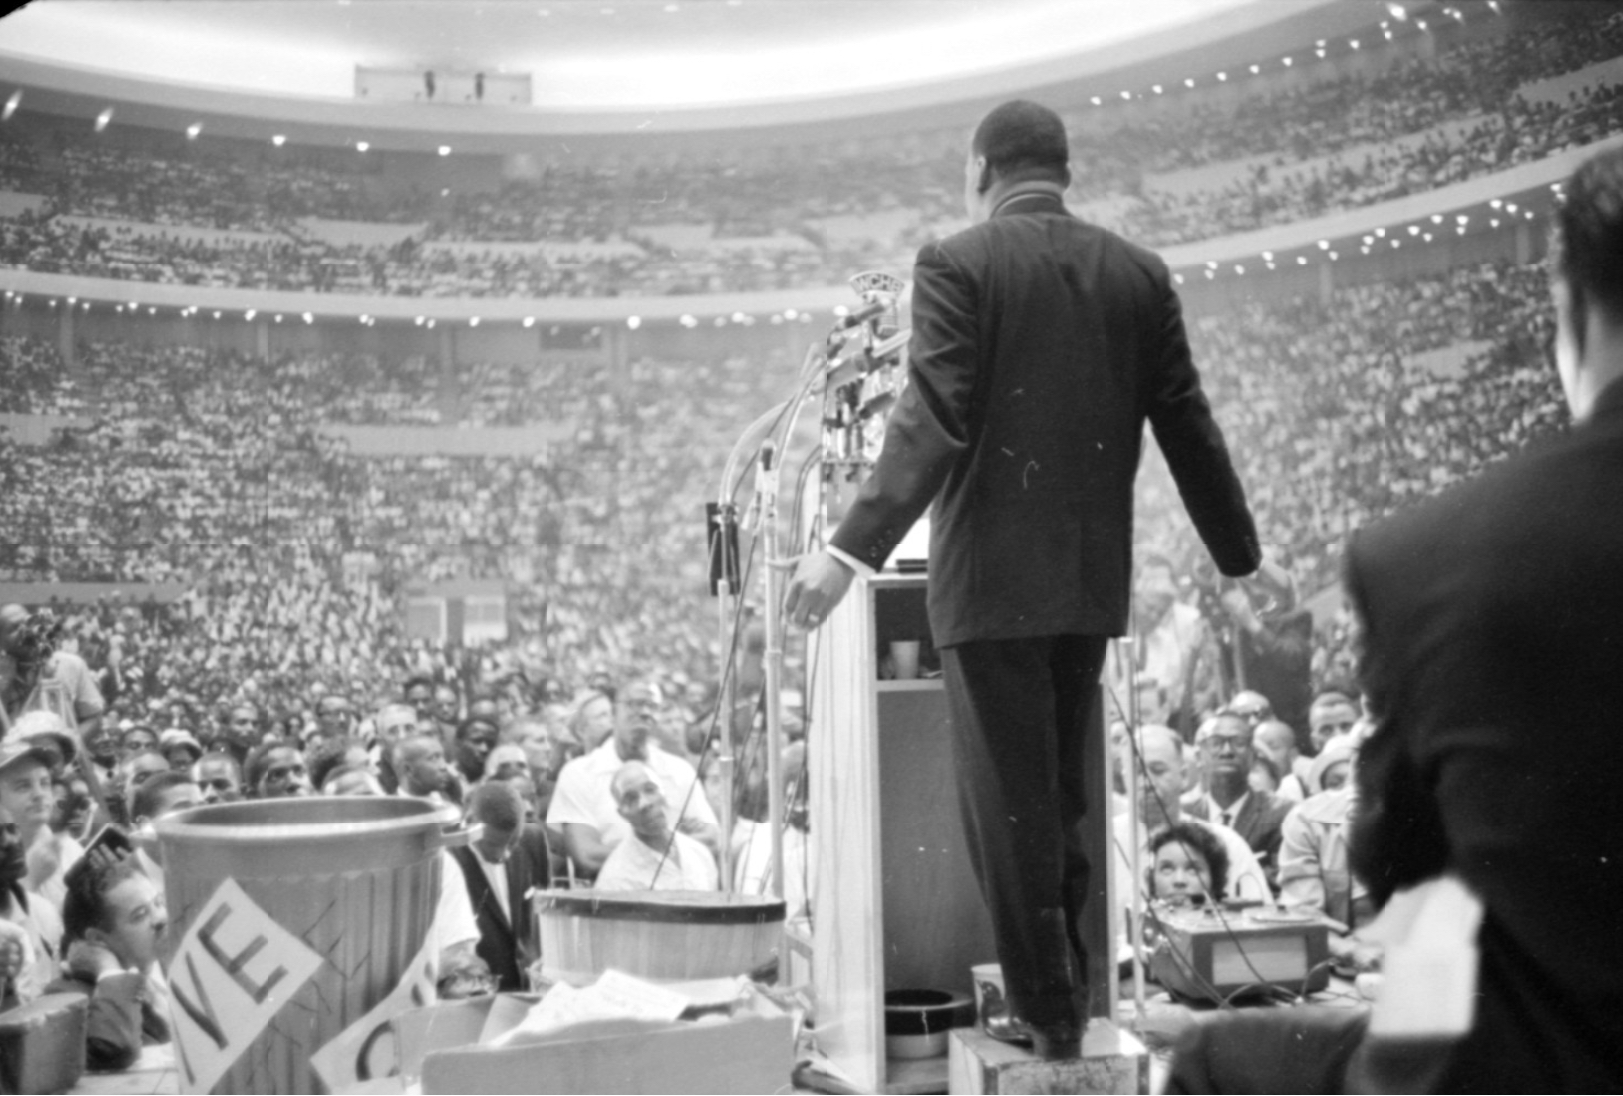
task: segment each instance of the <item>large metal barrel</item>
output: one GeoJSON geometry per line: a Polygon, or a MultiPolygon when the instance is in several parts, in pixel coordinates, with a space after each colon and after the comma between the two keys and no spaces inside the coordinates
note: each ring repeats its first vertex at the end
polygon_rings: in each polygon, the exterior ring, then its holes
{"type": "Polygon", "coordinates": [[[443,847],[466,840],[466,835],[444,832],[457,815],[430,803],[407,798],[323,797],[235,803],[196,808],[156,822],[170,920],[164,955],[177,1038],[177,1070],[182,1091],[226,1093],[318,1093],[328,1091],[310,1058],[391,995],[423,948],[436,910],[443,847]]]}

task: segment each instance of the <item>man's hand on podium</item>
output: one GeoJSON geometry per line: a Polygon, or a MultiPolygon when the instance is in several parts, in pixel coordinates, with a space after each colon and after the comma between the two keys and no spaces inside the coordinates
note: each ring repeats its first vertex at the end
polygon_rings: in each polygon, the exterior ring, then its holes
{"type": "Polygon", "coordinates": [[[793,570],[785,601],[785,615],[790,622],[803,629],[810,630],[819,627],[845,595],[854,577],[854,570],[824,549],[791,559],[774,562],[773,566],[793,570]]]}

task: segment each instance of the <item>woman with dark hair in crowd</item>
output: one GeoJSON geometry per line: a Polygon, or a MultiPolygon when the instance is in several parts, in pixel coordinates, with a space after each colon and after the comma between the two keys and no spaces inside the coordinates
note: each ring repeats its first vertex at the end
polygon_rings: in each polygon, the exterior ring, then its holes
{"type": "Polygon", "coordinates": [[[1219,838],[1207,828],[1188,822],[1177,822],[1157,830],[1149,839],[1149,863],[1146,868],[1146,886],[1153,900],[1175,907],[1189,906],[1219,901],[1226,887],[1229,864],[1227,852],[1219,838]]]}

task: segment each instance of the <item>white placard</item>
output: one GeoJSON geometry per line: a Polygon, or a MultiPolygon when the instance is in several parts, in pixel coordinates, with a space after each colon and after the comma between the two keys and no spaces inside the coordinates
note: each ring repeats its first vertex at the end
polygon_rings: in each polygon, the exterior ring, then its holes
{"type": "Polygon", "coordinates": [[[311,1064],[331,1092],[343,1092],[382,1078],[396,1076],[400,1074],[400,1056],[392,1021],[403,1012],[431,1004],[436,1000],[435,981],[436,952],[431,937],[414,959],[394,990],[359,1020],[355,1022],[311,1056],[311,1064]]]}
{"type": "Polygon", "coordinates": [[[191,923],[168,970],[171,1018],[182,1092],[208,1093],[262,1032],[285,1003],[300,990],[323,964],[321,956],[278,924],[232,878],[222,881],[191,923]]]}

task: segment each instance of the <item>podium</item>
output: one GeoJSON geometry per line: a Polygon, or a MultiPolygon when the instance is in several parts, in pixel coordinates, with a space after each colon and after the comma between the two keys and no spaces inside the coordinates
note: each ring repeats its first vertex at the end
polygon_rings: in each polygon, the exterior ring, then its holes
{"type": "Polygon", "coordinates": [[[890,1073],[919,1077],[917,1084],[887,1073],[883,997],[888,989],[937,989],[972,995],[970,966],[997,960],[991,927],[971,871],[958,812],[945,691],[940,677],[880,681],[880,663],[891,641],[928,639],[924,575],[883,574],[859,579],[814,637],[807,667],[812,722],[807,734],[811,827],[816,836],[818,890],[813,899],[813,982],[817,993],[817,1036],[823,1052],[864,1092],[942,1090],[946,1081],[946,1058],[912,1062],[890,1073]]]}
{"type": "MultiPolygon", "coordinates": [[[[812,979],[817,995],[817,1032],[821,1050],[863,1092],[941,1091],[946,1085],[947,1059],[899,1062],[886,1060],[883,997],[889,989],[936,989],[973,996],[970,967],[997,960],[993,934],[969,861],[960,818],[944,687],[939,677],[881,681],[879,670],[891,642],[928,639],[924,575],[885,573],[855,580],[847,596],[813,637],[807,664],[811,722],[808,733],[811,826],[816,835],[818,892],[813,897],[812,979]]],[[[1110,870],[1100,870],[1083,931],[1092,952],[1089,977],[1100,1013],[1107,1017],[1116,992],[1106,913],[1110,870]]],[[[1103,732],[1090,736],[1090,802],[1099,803],[1105,820],[1110,800],[1103,732]]],[[[1094,864],[1108,865],[1108,825],[1088,826],[1087,842],[1094,864]]]]}

